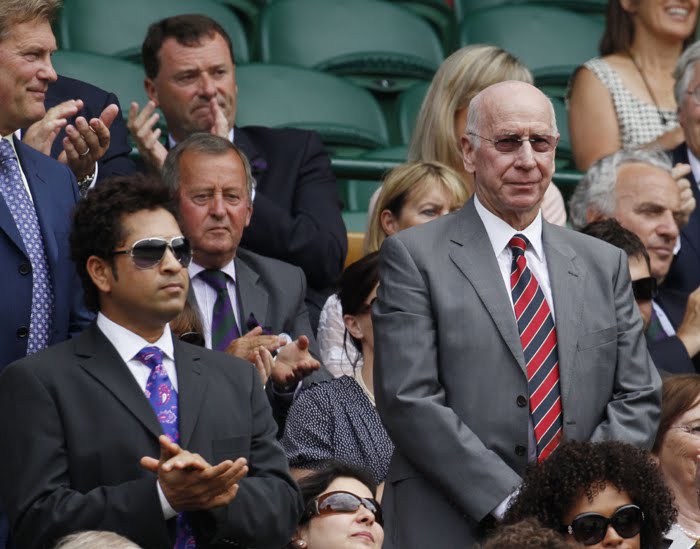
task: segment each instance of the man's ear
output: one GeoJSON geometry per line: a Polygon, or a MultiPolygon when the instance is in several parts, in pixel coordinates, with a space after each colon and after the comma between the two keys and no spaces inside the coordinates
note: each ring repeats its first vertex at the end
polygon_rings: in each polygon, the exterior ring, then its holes
{"type": "Polygon", "coordinates": [[[147,96],[151,100],[155,103],[157,108],[159,106],[157,90],[155,84],[151,78],[146,77],[144,80],[144,86],[147,96]]]}
{"type": "Polygon", "coordinates": [[[474,156],[475,150],[474,146],[473,141],[469,135],[463,134],[460,139],[462,154],[462,158],[464,167],[467,172],[471,174],[474,174],[476,170],[474,162],[474,156]]]}
{"type": "Polygon", "coordinates": [[[360,340],[364,339],[364,335],[355,316],[347,314],[342,317],[347,330],[355,339],[360,340]]]}
{"type": "Polygon", "coordinates": [[[101,293],[107,293],[111,292],[113,281],[115,278],[112,266],[104,259],[93,255],[89,257],[86,263],[86,270],[92,281],[101,293]]]}
{"type": "Polygon", "coordinates": [[[590,223],[603,220],[609,218],[591,207],[586,209],[586,220],[587,224],[590,223]]]}

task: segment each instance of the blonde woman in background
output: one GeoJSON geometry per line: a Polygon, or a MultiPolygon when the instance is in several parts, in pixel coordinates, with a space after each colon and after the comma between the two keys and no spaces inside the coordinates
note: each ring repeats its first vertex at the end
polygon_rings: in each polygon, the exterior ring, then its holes
{"type": "MultiPolygon", "coordinates": [[[[490,85],[507,80],[516,80],[533,84],[533,76],[525,65],[510,53],[498,47],[487,45],[474,45],[458,49],[444,61],[436,73],[421,107],[408,151],[408,161],[421,161],[440,162],[447,165],[459,174],[469,197],[474,193],[473,176],[464,169],[460,141],[465,129],[469,104],[475,95],[490,85]]],[[[566,222],[566,210],[561,193],[554,184],[550,184],[544,196],[542,211],[544,218],[551,223],[563,226],[566,222]]]]}
{"type": "MultiPolygon", "coordinates": [[[[404,229],[427,222],[460,208],[466,202],[468,195],[462,180],[457,172],[438,162],[414,162],[399,166],[390,172],[381,187],[376,206],[371,214],[365,245],[366,253],[377,252],[385,238],[404,229]]],[[[336,293],[328,298],[321,313],[317,337],[323,364],[334,377],[359,375],[362,364],[362,355],[351,345],[346,345],[345,328],[341,304],[336,293]]]]}

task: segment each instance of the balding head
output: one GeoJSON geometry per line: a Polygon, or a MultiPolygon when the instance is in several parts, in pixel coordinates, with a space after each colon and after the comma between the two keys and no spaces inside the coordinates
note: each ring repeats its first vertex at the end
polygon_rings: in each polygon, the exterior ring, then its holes
{"type": "Polygon", "coordinates": [[[474,175],[476,194],[480,202],[490,211],[518,230],[529,225],[536,218],[544,194],[553,174],[555,148],[559,138],[553,107],[550,100],[538,89],[527,83],[516,81],[506,81],[489,86],[477,95],[470,104],[467,123],[467,134],[461,138],[465,169],[474,175]]]}

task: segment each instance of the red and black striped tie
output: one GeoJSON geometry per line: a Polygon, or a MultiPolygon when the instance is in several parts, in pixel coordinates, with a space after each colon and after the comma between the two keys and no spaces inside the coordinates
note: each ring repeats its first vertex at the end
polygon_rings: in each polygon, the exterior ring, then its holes
{"type": "Polygon", "coordinates": [[[543,462],[558,445],[562,431],[562,411],[559,381],[559,369],[556,331],[550,309],[536,278],[528,267],[525,255],[525,249],[529,243],[526,237],[517,233],[508,243],[513,255],[510,282],[515,313],[526,363],[530,401],[530,411],[534,426],[538,462],[543,462]]]}

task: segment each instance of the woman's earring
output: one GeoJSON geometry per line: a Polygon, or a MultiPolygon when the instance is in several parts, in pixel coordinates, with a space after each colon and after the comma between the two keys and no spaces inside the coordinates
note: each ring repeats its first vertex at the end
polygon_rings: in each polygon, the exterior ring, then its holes
{"type": "Polygon", "coordinates": [[[296,549],[306,549],[307,545],[306,541],[302,539],[297,539],[292,541],[292,546],[296,549]]]}

